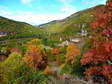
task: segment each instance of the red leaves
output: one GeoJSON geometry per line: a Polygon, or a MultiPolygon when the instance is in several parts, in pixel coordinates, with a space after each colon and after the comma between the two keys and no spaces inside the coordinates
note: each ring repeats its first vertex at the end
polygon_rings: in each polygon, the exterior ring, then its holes
{"type": "Polygon", "coordinates": [[[81,60],[81,64],[84,65],[91,63],[93,61],[93,57],[95,54],[95,53],[94,49],[91,49],[85,53],[84,54],[82,59],[81,60]]]}
{"type": "Polygon", "coordinates": [[[59,48],[53,48],[52,51],[53,56],[54,55],[58,55],[60,52],[59,48]]]}
{"type": "Polygon", "coordinates": [[[103,75],[111,77],[110,76],[112,77],[112,65],[103,65],[103,72],[102,70],[103,75]]]}
{"type": "MultiPolygon", "coordinates": [[[[91,23],[91,27],[95,29],[98,28],[102,28],[106,29],[108,26],[112,25],[112,24],[109,23],[112,23],[112,13],[108,8],[104,7],[105,8],[98,9],[94,15],[93,13],[95,21],[91,23]]],[[[112,3],[112,2],[111,1],[111,3],[112,3]]],[[[112,7],[111,6],[111,8],[112,8],[112,7]]],[[[112,28],[112,27],[111,26],[111,28],[112,28]]]]}
{"type": "Polygon", "coordinates": [[[103,68],[96,66],[94,67],[90,67],[88,70],[87,68],[85,72],[86,76],[88,76],[89,77],[94,75],[95,74],[102,74],[100,73],[102,69],[103,68]]]}
{"type": "Polygon", "coordinates": [[[112,42],[102,42],[98,44],[100,45],[95,48],[89,50],[85,53],[84,54],[82,60],[81,58],[81,63],[82,65],[91,64],[89,63],[93,64],[97,64],[107,62],[109,60],[111,60],[112,56],[112,42]]]}
{"type": "Polygon", "coordinates": [[[112,7],[112,1],[110,2],[109,2],[106,4],[108,7],[112,7]]]}
{"type": "Polygon", "coordinates": [[[21,53],[23,52],[19,49],[17,48],[13,48],[12,47],[11,52],[21,53]]]}
{"type": "Polygon", "coordinates": [[[112,42],[105,42],[101,45],[104,46],[106,52],[109,54],[112,52],[112,42]]]}
{"type": "Polygon", "coordinates": [[[92,28],[94,29],[98,27],[99,25],[99,23],[95,21],[96,22],[91,23],[92,28]]]}
{"type": "MultiPolygon", "coordinates": [[[[112,21],[110,19],[110,13],[104,14],[106,13],[97,13],[99,14],[95,16],[97,16],[96,21],[95,21],[91,23],[91,27],[95,29],[100,27],[101,28],[106,28],[108,23],[108,22],[112,21]]],[[[112,18],[112,13],[111,16],[112,18]]]]}
{"type": "Polygon", "coordinates": [[[112,25],[111,27],[107,27],[109,28],[103,30],[102,33],[104,35],[108,37],[111,37],[112,35],[112,25]]]}
{"type": "Polygon", "coordinates": [[[91,34],[92,38],[91,38],[92,40],[91,41],[93,42],[91,46],[92,48],[87,51],[87,52],[83,54],[83,56],[81,60],[81,64],[86,66],[87,64],[87,68],[85,72],[86,76],[93,76],[94,74],[101,75],[105,76],[108,80],[111,79],[112,79],[112,65],[108,64],[108,61],[112,61],[112,9],[111,11],[112,7],[112,0],[106,3],[108,4],[103,8],[102,9],[97,11],[94,15],[95,21],[91,23],[92,29],[93,27],[92,32],[92,36],[91,34]],[[95,32],[93,32],[93,29],[95,29],[95,32]]]}
{"type": "Polygon", "coordinates": [[[108,64],[102,66],[98,66],[90,67],[88,70],[87,68],[85,72],[86,76],[88,76],[89,77],[95,75],[95,74],[99,75],[103,74],[105,76],[110,78],[111,80],[112,76],[112,65],[106,65],[108,64]]]}

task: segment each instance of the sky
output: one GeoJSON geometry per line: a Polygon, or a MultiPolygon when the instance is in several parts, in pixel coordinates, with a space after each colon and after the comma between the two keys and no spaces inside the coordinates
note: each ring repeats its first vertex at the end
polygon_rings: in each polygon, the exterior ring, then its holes
{"type": "Polygon", "coordinates": [[[100,4],[105,4],[106,2],[106,0],[0,0],[0,16],[7,17],[7,18],[12,19],[18,21],[26,22],[33,25],[37,25],[49,22],[53,20],[58,20],[63,19],[78,11],[80,11],[88,8],[93,7],[100,4]]]}

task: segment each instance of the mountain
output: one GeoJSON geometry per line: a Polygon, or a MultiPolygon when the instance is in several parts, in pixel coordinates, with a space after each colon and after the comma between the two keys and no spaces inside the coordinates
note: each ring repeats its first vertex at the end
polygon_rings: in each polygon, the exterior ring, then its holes
{"type": "Polygon", "coordinates": [[[11,39],[15,38],[19,38],[32,37],[36,35],[37,35],[41,34],[42,30],[39,28],[33,26],[24,22],[15,21],[4,17],[0,16],[0,34],[7,34],[7,38],[13,38],[11,39]]]}
{"type": "Polygon", "coordinates": [[[36,32],[40,31],[40,29],[33,26],[24,22],[15,21],[4,17],[0,16],[0,32],[13,32],[20,33],[31,32],[32,30],[32,32],[36,31],[36,32]]]}
{"type": "Polygon", "coordinates": [[[46,32],[51,33],[65,33],[65,34],[69,33],[69,36],[71,34],[72,35],[77,32],[81,32],[80,31],[82,27],[86,29],[90,28],[89,27],[89,23],[93,20],[92,15],[92,13],[96,12],[94,11],[101,8],[105,6],[103,5],[99,5],[82,11],[77,12],[66,18],[62,20],[57,20],[44,24],[40,25],[39,27],[43,28],[46,32]]]}
{"type": "Polygon", "coordinates": [[[0,34],[3,33],[7,33],[7,36],[3,37],[5,38],[0,38],[0,40],[14,39],[21,38],[19,39],[23,38],[27,38],[38,37],[51,40],[58,40],[59,42],[60,37],[67,39],[73,37],[79,36],[79,32],[80,33],[82,29],[85,30],[89,31],[87,30],[90,28],[89,23],[95,18],[92,18],[92,14],[98,9],[99,10],[105,6],[103,5],[99,5],[82,11],[77,12],[66,18],[61,20],[56,20],[49,22],[45,24],[40,25],[37,27],[38,26],[33,26],[29,24],[22,22],[16,21],[6,18],[0,16],[0,34]]]}

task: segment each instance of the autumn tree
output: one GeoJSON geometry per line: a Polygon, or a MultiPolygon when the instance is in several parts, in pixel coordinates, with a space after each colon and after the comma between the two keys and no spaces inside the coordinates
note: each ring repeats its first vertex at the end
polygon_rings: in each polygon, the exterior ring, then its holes
{"type": "Polygon", "coordinates": [[[22,51],[18,48],[12,48],[10,51],[11,53],[14,52],[18,53],[22,53],[22,51]]]}
{"type": "Polygon", "coordinates": [[[43,45],[39,44],[37,44],[41,41],[37,39],[34,39],[30,42],[28,43],[31,45],[28,45],[28,48],[26,53],[24,57],[23,56],[23,61],[27,64],[31,66],[33,66],[37,69],[41,69],[46,67],[47,63],[47,55],[43,47],[43,45]],[[38,41],[39,41],[39,42],[38,43],[38,41]]]}
{"type": "Polygon", "coordinates": [[[51,52],[56,58],[56,62],[59,66],[61,63],[61,61],[59,53],[60,55],[60,48],[53,48],[51,52]]]}
{"type": "Polygon", "coordinates": [[[51,75],[52,73],[53,75],[52,70],[50,66],[46,66],[45,71],[44,69],[44,74],[51,75]]]}
{"type": "Polygon", "coordinates": [[[53,48],[51,52],[52,52],[53,55],[58,55],[60,52],[59,48],[53,48]]]}
{"type": "Polygon", "coordinates": [[[75,57],[79,55],[80,55],[80,49],[74,44],[72,43],[68,45],[67,49],[66,58],[66,62],[67,62],[71,64],[73,64],[75,60],[75,57]]]}
{"type": "Polygon", "coordinates": [[[111,64],[112,60],[112,0],[108,0],[105,6],[104,6],[98,10],[97,9],[95,14],[93,14],[93,15],[95,19],[91,24],[92,31],[91,34],[91,49],[87,50],[88,51],[84,53],[82,58],[81,60],[81,64],[87,66],[88,66],[85,72],[85,74],[87,77],[94,76],[95,74],[103,76],[108,79],[108,83],[111,79],[112,81],[112,62],[111,64]]]}

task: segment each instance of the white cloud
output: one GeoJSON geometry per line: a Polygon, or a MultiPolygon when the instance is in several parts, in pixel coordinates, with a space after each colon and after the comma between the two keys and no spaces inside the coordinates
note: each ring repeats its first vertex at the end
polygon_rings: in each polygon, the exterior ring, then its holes
{"type": "Polygon", "coordinates": [[[0,7],[0,11],[2,9],[7,9],[7,7],[1,5],[0,7]]]}
{"type": "Polygon", "coordinates": [[[101,4],[101,1],[104,5],[106,1],[107,0],[100,0],[102,1],[98,0],[82,0],[82,3],[88,5],[88,4],[93,5],[95,5],[99,3],[100,2],[101,4]]]}
{"type": "Polygon", "coordinates": [[[65,4],[60,10],[62,10],[60,11],[68,15],[75,13],[77,11],[75,7],[69,4],[65,4]]]}
{"type": "Polygon", "coordinates": [[[8,8],[4,7],[1,7],[0,5],[0,16],[3,16],[8,18],[11,19],[18,21],[26,22],[30,24],[37,25],[41,24],[46,23],[53,20],[58,20],[63,19],[74,13],[76,10],[72,5],[68,4],[63,4],[63,5],[60,9],[59,8],[60,12],[55,14],[56,13],[40,13],[28,11],[9,11],[8,8]]]}
{"type": "Polygon", "coordinates": [[[92,4],[92,5],[96,4],[98,0],[82,0],[82,3],[88,5],[88,4],[92,4]]]}
{"type": "Polygon", "coordinates": [[[31,5],[32,2],[34,2],[34,0],[22,0],[20,1],[24,4],[31,5]]]}
{"type": "Polygon", "coordinates": [[[60,0],[60,1],[65,3],[66,1],[66,3],[74,1],[72,0],[60,0]]]}
{"type": "Polygon", "coordinates": [[[8,18],[11,19],[18,21],[26,22],[30,24],[37,25],[49,22],[50,21],[56,20],[63,19],[69,15],[67,14],[62,13],[54,14],[46,14],[42,13],[44,14],[35,13],[27,11],[21,11],[14,13],[8,11],[3,10],[1,10],[5,12],[1,12],[0,10],[0,15],[8,18]]]}
{"type": "Polygon", "coordinates": [[[15,20],[26,22],[32,24],[36,25],[49,22],[50,21],[58,19],[62,19],[62,15],[58,14],[39,14],[35,13],[23,12],[25,13],[18,15],[9,17],[15,20]]]}
{"type": "MultiPolygon", "coordinates": [[[[77,11],[75,7],[76,6],[71,5],[71,2],[74,0],[59,0],[62,2],[63,6],[59,9],[60,11],[60,12],[56,14],[50,13],[51,14],[47,13],[42,13],[42,14],[34,12],[26,11],[21,11],[13,12],[8,10],[8,8],[1,6],[0,7],[0,16],[2,16],[12,19],[19,21],[25,22],[35,25],[37,25],[49,22],[49,21],[63,19],[72,14],[76,12],[77,11]]],[[[34,1],[36,0],[20,0],[22,1],[22,3],[30,5],[28,4],[30,4],[34,1]]],[[[92,0],[82,0],[84,4],[88,4],[88,1],[90,5],[92,1],[93,2],[96,3],[93,1],[98,1],[99,0],[96,0],[90,1],[92,0]]],[[[105,0],[101,0],[103,1],[105,0]]]]}
{"type": "Polygon", "coordinates": [[[11,12],[3,10],[0,10],[0,12],[2,15],[9,16],[11,15],[11,12]]]}
{"type": "Polygon", "coordinates": [[[62,7],[61,6],[60,10],[62,13],[67,15],[68,16],[76,12],[77,11],[75,7],[75,6],[71,5],[71,3],[75,0],[58,0],[63,4],[62,7]]]}
{"type": "Polygon", "coordinates": [[[8,7],[2,6],[0,6],[0,15],[10,16],[12,13],[6,8],[8,7]]]}
{"type": "Polygon", "coordinates": [[[55,14],[56,13],[40,13],[28,11],[9,11],[8,8],[0,6],[0,16],[3,16],[8,18],[11,19],[18,21],[26,22],[30,24],[37,25],[49,22],[50,21],[63,19],[67,17],[76,11],[76,10],[72,5],[68,4],[63,4],[63,5],[60,9],[59,8],[60,12],[55,14]]]}

